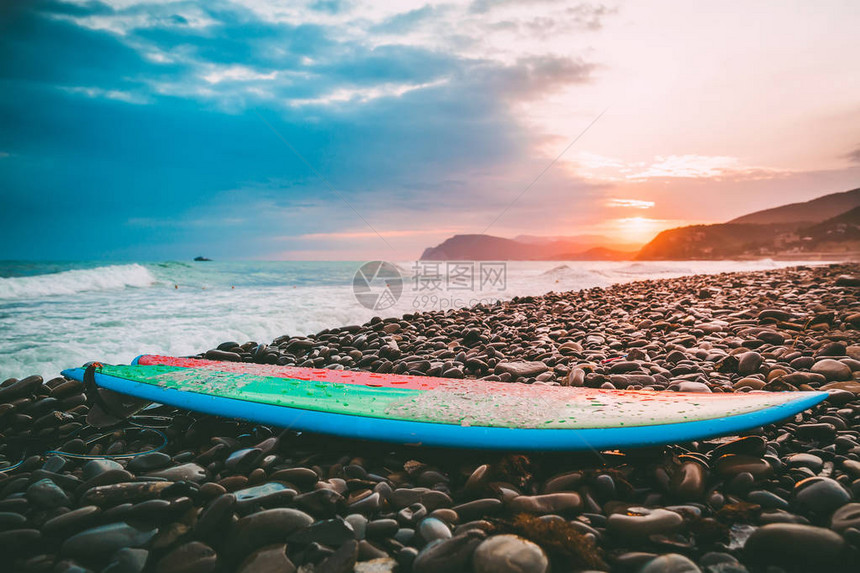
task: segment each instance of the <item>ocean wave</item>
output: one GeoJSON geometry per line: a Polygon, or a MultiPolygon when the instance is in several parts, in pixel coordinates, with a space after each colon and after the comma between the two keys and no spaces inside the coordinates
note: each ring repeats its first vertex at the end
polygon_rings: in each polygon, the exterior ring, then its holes
{"type": "Polygon", "coordinates": [[[67,295],[90,291],[114,290],[130,287],[147,287],[156,283],[157,279],[143,266],[136,263],[126,265],[113,265],[88,269],[71,270],[55,273],[22,277],[0,278],[0,300],[37,298],[46,296],[67,295]]]}
{"type": "Polygon", "coordinates": [[[666,265],[658,263],[650,262],[645,263],[641,262],[635,262],[613,269],[615,273],[630,275],[654,275],[656,276],[668,274],[689,274],[693,272],[692,268],[688,266],[666,265]]]}

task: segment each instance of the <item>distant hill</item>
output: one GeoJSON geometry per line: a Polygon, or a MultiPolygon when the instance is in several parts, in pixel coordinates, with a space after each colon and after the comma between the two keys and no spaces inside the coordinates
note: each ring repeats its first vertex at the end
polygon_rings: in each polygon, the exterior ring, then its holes
{"type": "Polygon", "coordinates": [[[775,235],[795,230],[795,224],[767,225],[726,223],[713,225],[697,225],[672,229],[661,232],[650,242],[641,249],[635,258],[640,260],[728,259],[754,255],[771,244],[775,235]]]}
{"type": "Polygon", "coordinates": [[[845,192],[830,194],[802,203],[795,203],[751,213],[722,224],[689,226],[663,231],[636,253],[635,247],[599,235],[557,236],[521,235],[511,239],[481,234],[454,235],[437,246],[425,249],[420,260],[661,260],[753,258],[770,257],[795,258],[860,257],[860,188],[845,192]]]}
{"type": "Polygon", "coordinates": [[[479,234],[469,234],[467,235],[455,235],[437,246],[426,248],[421,257],[421,260],[507,260],[532,259],[541,248],[535,245],[520,243],[511,239],[479,234]]]}
{"type": "Polygon", "coordinates": [[[790,204],[756,212],[731,220],[728,224],[746,224],[817,223],[830,219],[854,208],[860,206],[860,188],[840,193],[829,194],[806,202],[790,204]]]}
{"type": "Polygon", "coordinates": [[[426,248],[420,260],[631,260],[636,251],[634,246],[620,245],[628,249],[613,249],[594,242],[596,240],[611,244],[611,240],[604,237],[591,236],[573,237],[545,237],[521,236],[514,239],[510,239],[480,234],[454,235],[435,247],[426,248]]]}
{"type": "Polygon", "coordinates": [[[835,243],[860,242],[860,207],[856,207],[849,211],[823,222],[804,229],[798,233],[808,241],[812,241],[816,244],[827,243],[835,243]]]}
{"type": "Polygon", "coordinates": [[[739,218],[724,224],[690,226],[663,231],[653,240],[642,248],[636,256],[636,260],[712,259],[773,257],[794,258],[823,258],[849,255],[853,258],[860,256],[860,206],[856,206],[820,222],[788,221],[765,223],[737,223],[750,217],[761,217],[765,220],[800,216],[799,205],[811,206],[805,219],[817,219],[824,211],[831,211],[835,205],[849,204],[852,197],[860,198],[860,189],[848,192],[830,195],[805,203],[789,205],[739,218]]]}

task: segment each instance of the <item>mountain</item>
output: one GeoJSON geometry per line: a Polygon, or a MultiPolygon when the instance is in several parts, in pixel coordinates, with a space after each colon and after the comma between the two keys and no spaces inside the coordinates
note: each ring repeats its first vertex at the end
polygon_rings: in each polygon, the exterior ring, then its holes
{"type": "Polygon", "coordinates": [[[421,257],[421,260],[522,260],[535,258],[535,254],[541,250],[543,246],[521,243],[514,240],[479,234],[469,234],[465,235],[455,235],[437,246],[426,248],[421,257]]]}
{"type": "Polygon", "coordinates": [[[853,201],[860,203],[860,188],[849,192],[827,195],[815,200],[754,213],[723,224],[682,227],[661,232],[636,255],[636,260],[717,259],[771,257],[800,258],[857,257],[860,253],[860,205],[851,206],[853,201]],[[846,204],[847,209],[823,220],[820,216],[846,204]],[[765,223],[738,223],[738,221],[770,221],[765,223]]]}
{"type": "Polygon", "coordinates": [[[558,236],[521,235],[511,239],[481,234],[455,235],[436,246],[425,249],[420,260],[633,260],[736,259],[771,257],[797,258],[860,257],[860,188],[849,191],[826,195],[806,202],[790,204],[752,213],[721,224],[688,226],[663,231],[636,253],[636,246],[598,235],[558,236]]]}
{"type": "Polygon", "coordinates": [[[593,242],[595,236],[564,237],[546,237],[520,236],[515,239],[510,239],[480,234],[454,235],[435,247],[426,248],[420,260],[630,260],[637,250],[629,245],[620,244],[620,248],[604,237],[597,237],[617,248],[609,248],[593,242]]]}
{"type": "Polygon", "coordinates": [[[661,232],[653,240],[643,247],[635,257],[638,260],[667,260],[743,258],[749,256],[755,256],[772,243],[775,235],[786,232],[790,232],[795,228],[795,224],[767,225],[726,223],[713,225],[697,225],[672,229],[661,232]]]}
{"type": "Polygon", "coordinates": [[[860,188],[844,192],[829,194],[803,203],[795,203],[756,212],[730,220],[728,224],[747,224],[818,223],[835,217],[860,205],[860,188]]]}

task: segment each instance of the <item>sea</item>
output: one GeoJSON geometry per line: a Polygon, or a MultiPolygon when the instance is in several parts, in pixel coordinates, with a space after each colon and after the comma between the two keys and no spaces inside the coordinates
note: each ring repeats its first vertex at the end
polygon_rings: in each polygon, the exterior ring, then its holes
{"type": "Polygon", "coordinates": [[[390,317],[422,311],[443,310],[507,300],[513,297],[607,286],[636,280],[672,278],[687,275],[770,269],[804,263],[768,260],[749,261],[609,262],[605,261],[453,262],[402,261],[394,262],[262,262],[258,261],[226,262],[0,262],[0,379],[38,374],[47,378],[57,376],[61,370],[95,360],[116,364],[127,363],[140,354],[193,355],[227,341],[268,343],[282,335],[308,335],[327,328],[363,323],[375,316],[390,317]]]}

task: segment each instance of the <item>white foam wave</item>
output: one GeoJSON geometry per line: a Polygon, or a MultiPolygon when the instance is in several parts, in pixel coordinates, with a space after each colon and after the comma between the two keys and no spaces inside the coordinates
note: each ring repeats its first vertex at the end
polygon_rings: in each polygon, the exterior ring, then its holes
{"type": "Polygon", "coordinates": [[[158,281],[146,268],[138,264],[113,265],[88,269],[71,270],[55,273],[22,277],[0,278],[0,300],[37,298],[46,296],[69,295],[81,292],[120,289],[128,287],[146,287],[154,284],[158,281]]]}

